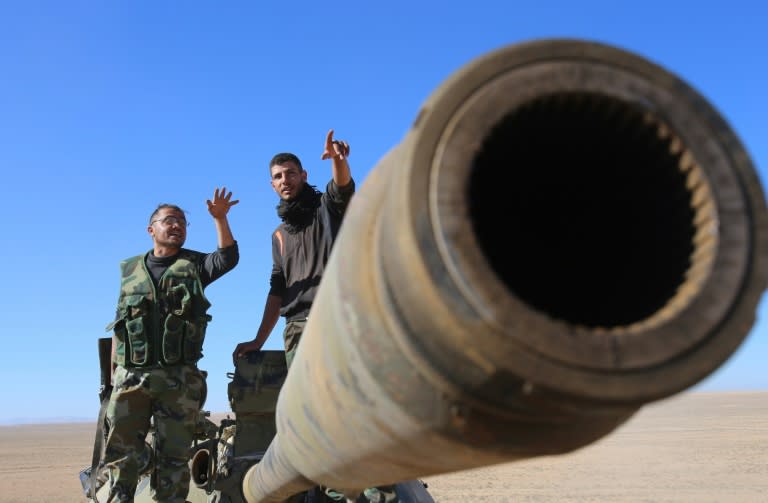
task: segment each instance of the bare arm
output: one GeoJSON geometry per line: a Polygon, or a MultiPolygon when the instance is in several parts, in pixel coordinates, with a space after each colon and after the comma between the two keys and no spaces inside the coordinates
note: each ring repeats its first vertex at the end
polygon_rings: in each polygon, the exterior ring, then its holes
{"type": "Polygon", "coordinates": [[[260,324],[255,339],[251,341],[238,344],[233,353],[233,360],[243,356],[249,352],[260,350],[268,338],[279,319],[280,313],[280,309],[282,302],[282,297],[275,295],[268,295],[265,305],[261,323],[260,324]]]}
{"type": "Polygon", "coordinates": [[[347,159],[350,152],[350,148],[348,143],[341,140],[333,140],[334,129],[331,129],[327,134],[324,151],[321,157],[323,160],[332,159],[332,177],[335,184],[339,187],[346,187],[351,181],[351,171],[347,159]]]}

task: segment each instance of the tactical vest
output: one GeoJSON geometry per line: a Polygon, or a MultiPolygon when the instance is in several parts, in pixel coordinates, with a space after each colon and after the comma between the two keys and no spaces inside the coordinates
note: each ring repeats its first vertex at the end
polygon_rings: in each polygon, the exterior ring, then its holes
{"type": "Polygon", "coordinates": [[[196,252],[181,250],[176,261],[168,267],[159,280],[156,290],[142,255],[121,261],[121,286],[116,319],[107,326],[107,331],[114,330],[116,342],[115,363],[127,367],[151,367],[193,364],[202,358],[202,350],[207,324],[212,318],[206,313],[210,305],[204,294],[196,263],[196,252]]]}

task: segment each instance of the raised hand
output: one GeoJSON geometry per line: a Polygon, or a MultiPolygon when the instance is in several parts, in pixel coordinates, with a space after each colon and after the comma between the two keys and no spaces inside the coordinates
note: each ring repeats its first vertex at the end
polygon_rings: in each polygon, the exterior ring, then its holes
{"type": "Polygon", "coordinates": [[[322,161],[331,158],[341,159],[342,160],[349,156],[350,150],[350,146],[346,141],[340,140],[333,140],[334,129],[331,129],[327,134],[324,151],[321,157],[322,161]]]}
{"type": "Polygon", "coordinates": [[[206,200],[209,213],[216,219],[225,217],[231,207],[239,203],[239,198],[233,201],[231,200],[232,192],[227,192],[225,187],[220,188],[222,189],[216,188],[214,193],[213,202],[210,199],[206,200]]]}

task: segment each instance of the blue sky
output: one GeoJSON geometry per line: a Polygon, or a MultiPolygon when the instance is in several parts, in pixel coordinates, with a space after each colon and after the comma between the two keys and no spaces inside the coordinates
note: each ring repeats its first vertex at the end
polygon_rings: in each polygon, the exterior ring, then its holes
{"type": "MultiPolygon", "coordinates": [[[[118,261],[151,247],[145,223],[158,202],[177,203],[189,212],[188,248],[209,251],[215,247],[215,232],[204,201],[223,184],[241,201],[230,213],[231,226],[241,248],[240,266],[208,288],[212,317],[201,367],[209,371],[207,410],[228,411],[226,388],[235,343],[253,338],[262,313],[270,268],[270,232],[278,222],[266,165],[277,151],[293,151],[303,159],[311,183],[323,187],[330,175],[330,163],[319,161],[326,131],[332,128],[352,145],[350,160],[354,178],[361,182],[383,154],[403,138],[423,101],[452,73],[476,57],[503,46],[536,38],[573,37],[609,43],[635,52],[670,69],[700,91],[727,119],[750,153],[762,180],[768,180],[768,139],[766,3],[756,1],[703,2],[511,1],[436,2],[431,1],[336,2],[5,2],[0,9],[0,164],[3,183],[1,244],[4,286],[0,293],[0,383],[0,423],[97,417],[99,380],[97,341],[113,316],[119,285],[118,261]]],[[[735,355],[695,390],[768,390],[768,304],[763,300],[752,333],[735,355]]],[[[281,322],[265,348],[282,349],[281,322]]]]}

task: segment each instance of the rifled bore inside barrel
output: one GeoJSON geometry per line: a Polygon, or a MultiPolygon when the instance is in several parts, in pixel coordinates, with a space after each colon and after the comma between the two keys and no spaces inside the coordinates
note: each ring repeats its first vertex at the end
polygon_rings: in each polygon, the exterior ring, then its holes
{"type": "Polygon", "coordinates": [[[474,161],[469,188],[471,218],[477,239],[492,268],[513,293],[533,307],[563,321],[588,327],[613,327],[631,324],[653,316],[661,307],[683,301],[676,298],[683,285],[697,278],[689,277],[692,270],[706,272],[715,247],[712,239],[696,244],[697,230],[713,228],[712,212],[698,210],[710,204],[707,187],[688,149],[660,117],[615,97],[587,92],[568,92],[538,97],[507,114],[485,137],[474,161]]]}

